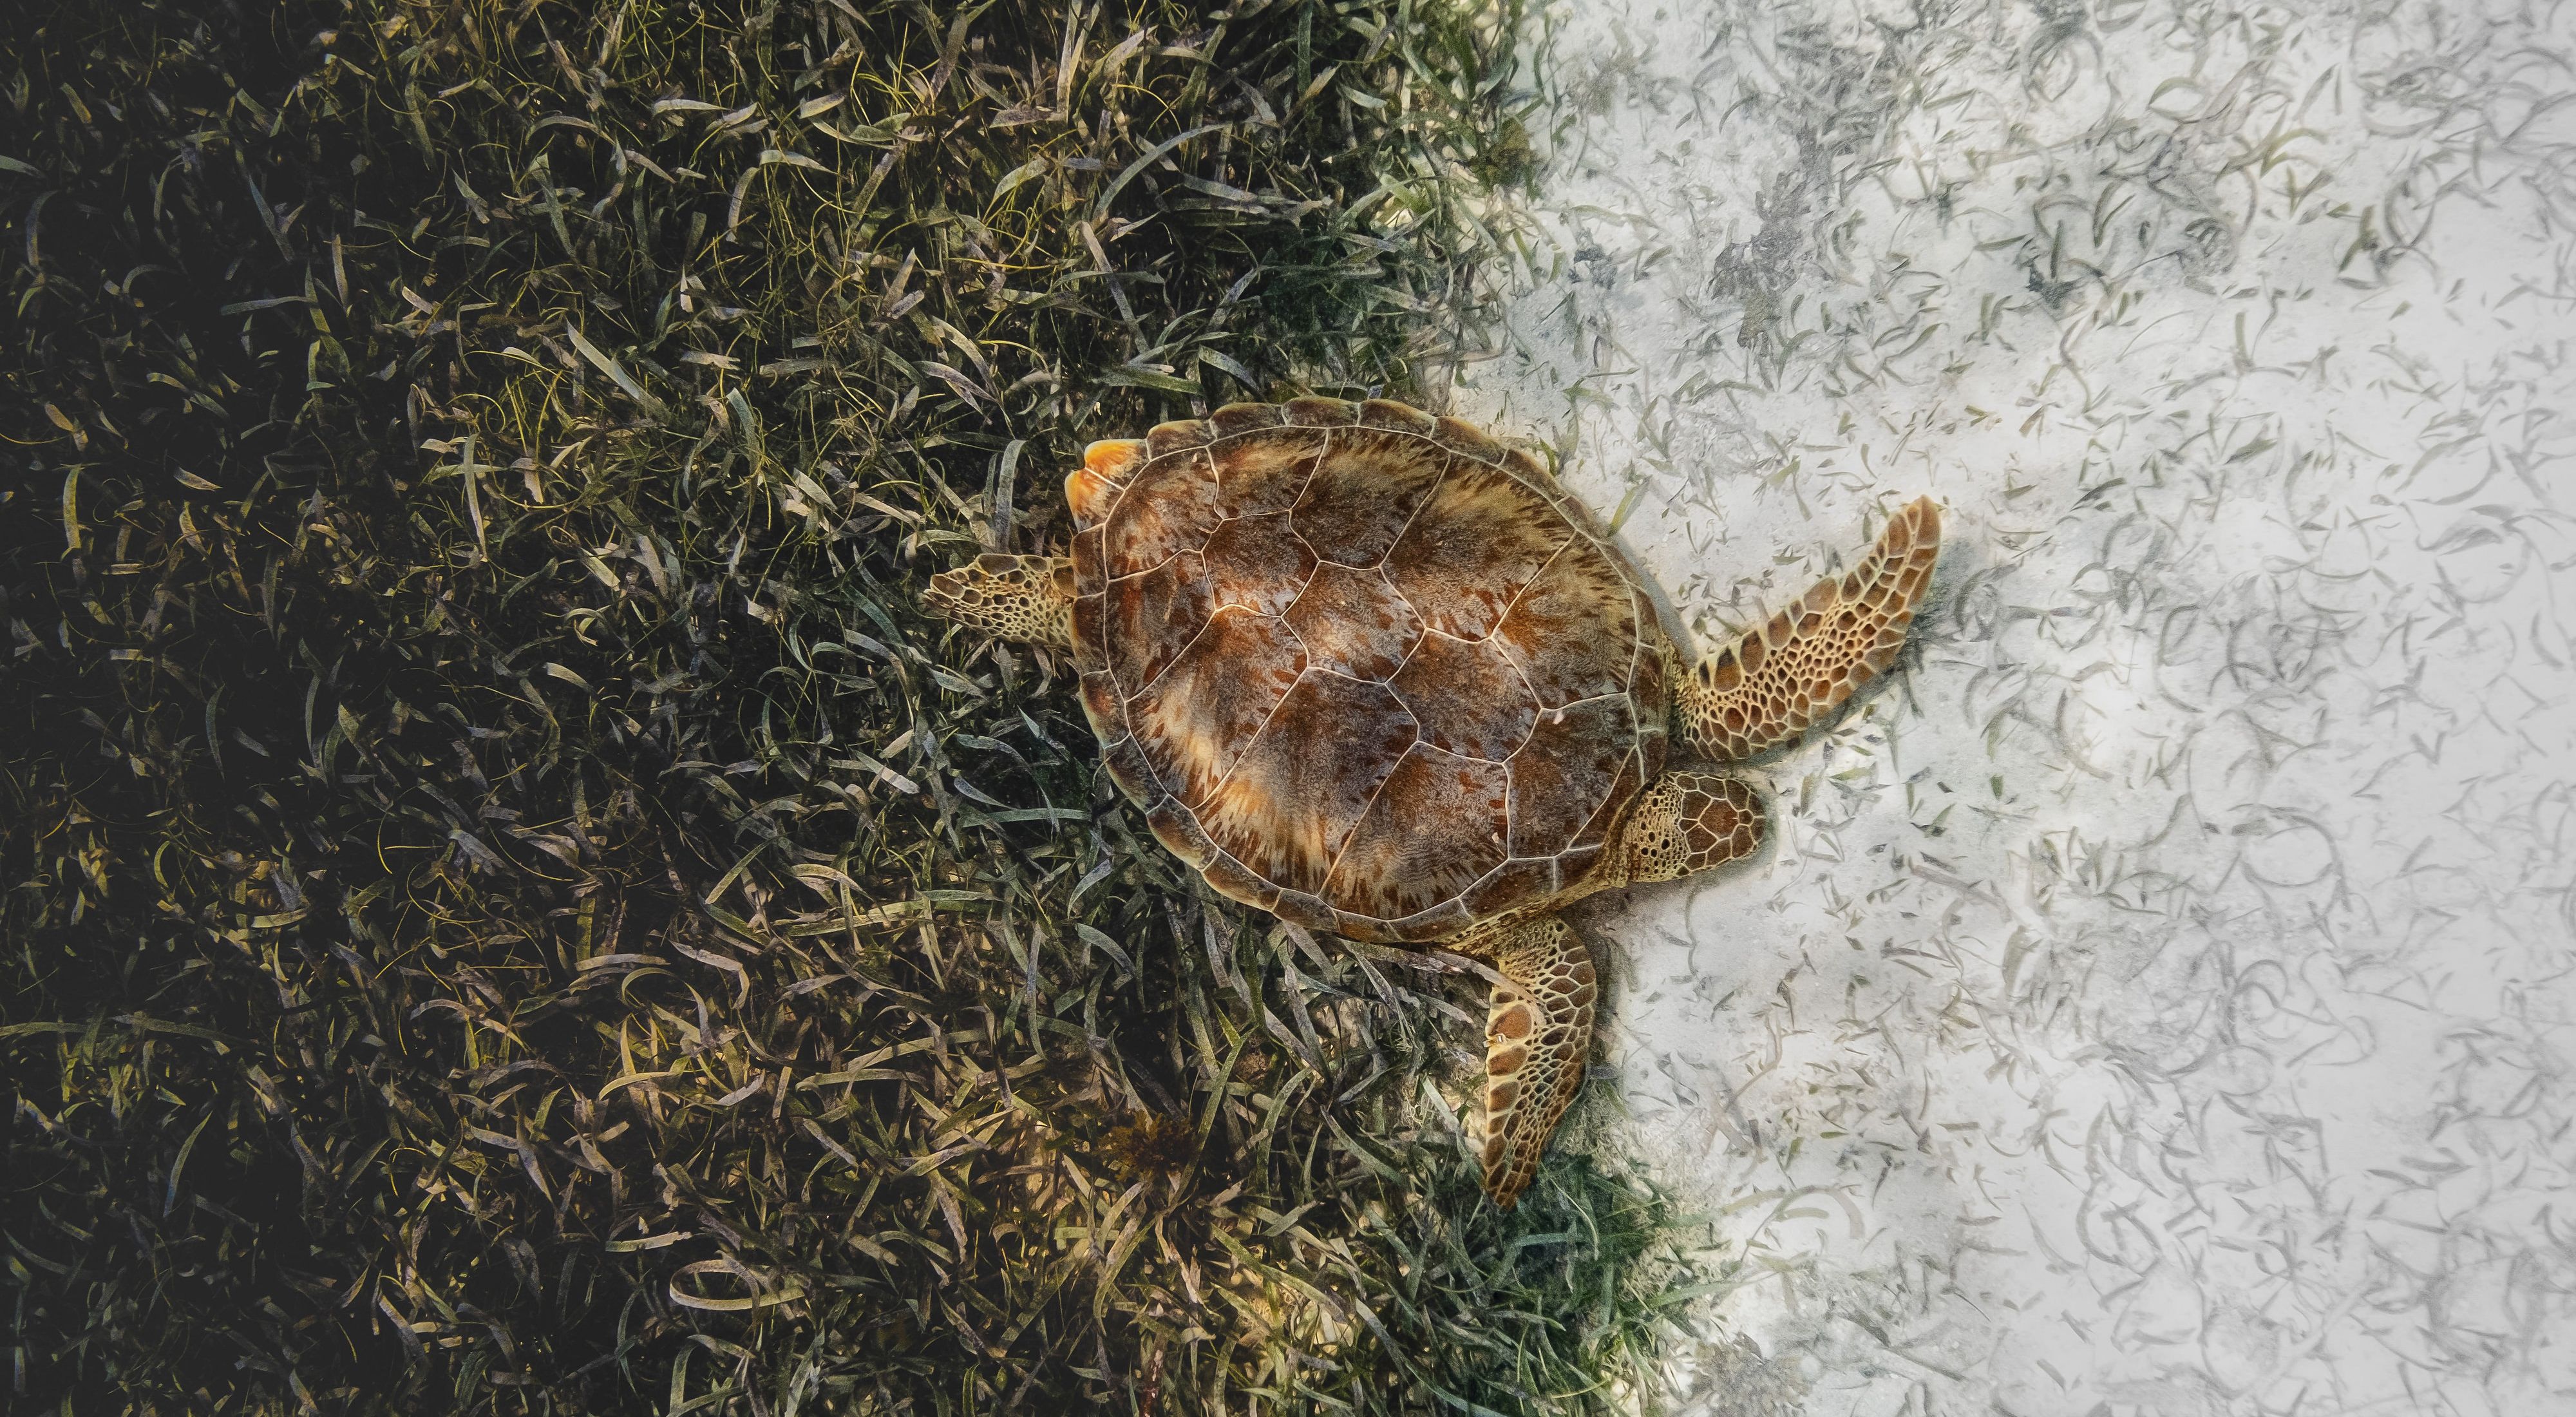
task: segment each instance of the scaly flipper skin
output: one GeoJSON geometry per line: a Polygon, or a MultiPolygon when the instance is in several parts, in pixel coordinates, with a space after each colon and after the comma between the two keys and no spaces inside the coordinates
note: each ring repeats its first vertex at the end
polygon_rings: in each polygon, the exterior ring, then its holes
{"type": "Polygon", "coordinates": [[[1679,721],[1686,741],[1698,752],[1723,762],[1745,759],[1794,738],[1841,707],[1859,688],[1894,663],[1929,582],[1941,539],[1938,511],[1926,497],[1897,512],[1867,558],[1845,576],[1824,580],[1788,609],[1704,662],[1680,684],[1679,721]]]}
{"type": "Polygon", "coordinates": [[[1061,557],[985,554],[969,565],[935,575],[925,598],[934,610],[946,617],[1000,638],[1070,651],[1073,645],[1070,618],[1075,593],[1072,561],[1061,557]]]}
{"type": "Polygon", "coordinates": [[[1510,1210],[1535,1175],[1541,1153],[1580,1086],[1591,1039],[1597,991],[1595,971],[1584,944],[1560,918],[1546,915],[1524,918],[1460,939],[1451,948],[1490,960],[1515,991],[1495,990],[1489,1015],[1486,1132],[1482,1156],[1483,1188],[1496,1205],[1510,1210]]]}
{"type": "MultiPolygon", "coordinates": [[[[1486,1138],[1482,1157],[1483,1185],[1495,1203],[1509,1210],[1534,1176],[1542,1151],[1579,1089],[1590,1042],[1597,991],[1596,973],[1584,944],[1560,918],[1551,914],[1522,916],[1468,932],[1447,946],[1456,952],[1489,960],[1518,992],[1495,991],[1489,1015],[1486,1138]]],[[[1750,785],[1703,771],[1677,770],[1665,772],[1643,793],[1620,831],[1613,868],[1604,884],[1665,882],[1748,855],[1758,848],[1767,829],[1761,801],[1750,785]]]]}

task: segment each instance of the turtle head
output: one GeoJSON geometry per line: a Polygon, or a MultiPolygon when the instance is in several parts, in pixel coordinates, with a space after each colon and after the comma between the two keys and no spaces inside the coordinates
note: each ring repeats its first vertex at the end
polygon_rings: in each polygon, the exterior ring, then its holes
{"type": "Polygon", "coordinates": [[[1677,770],[1666,772],[1645,790],[1628,816],[1616,846],[1627,881],[1640,883],[1671,880],[1752,853],[1764,836],[1765,820],[1759,799],[1746,783],[1707,772],[1677,770]]]}
{"type": "Polygon", "coordinates": [[[924,599],[941,616],[1004,639],[1039,644],[1067,650],[1072,648],[1071,616],[1075,584],[1071,560],[1058,557],[985,554],[967,565],[934,575],[924,599]]]}

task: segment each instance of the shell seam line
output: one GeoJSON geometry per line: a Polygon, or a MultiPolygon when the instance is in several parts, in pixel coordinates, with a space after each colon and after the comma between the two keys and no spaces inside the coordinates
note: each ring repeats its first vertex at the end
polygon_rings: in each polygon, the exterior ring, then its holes
{"type": "MultiPolygon", "coordinates": [[[[1528,592],[1574,544],[1570,539],[1555,551],[1511,597],[1495,620],[1495,625],[1482,639],[1491,640],[1497,637],[1502,626],[1528,592]]],[[[1534,682],[1506,642],[1503,653],[1504,660],[1521,679],[1533,703],[1541,702],[1534,682]]]]}
{"type": "MultiPolygon", "coordinates": [[[[1247,736],[1244,748],[1238,751],[1224,773],[1209,787],[1206,800],[1212,800],[1232,779],[1252,744],[1258,740],[1275,719],[1280,709],[1307,677],[1316,672],[1311,655],[1301,638],[1282,616],[1266,617],[1276,620],[1297,642],[1300,654],[1307,662],[1297,677],[1266,713],[1260,726],[1247,736]]],[[[1198,809],[1192,804],[1189,808],[1195,817],[1198,809]]],[[[1269,882],[1275,886],[1279,883],[1269,882]]]]}
{"type": "Polygon", "coordinates": [[[1408,665],[1428,635],[1435,632],[1428,619],[1385,571],[1385,565],[1396,546],[1401,544],[1430,502],[1443,490],[1461,455],[1443,446],[1442,451],[1450,459],[1390,545],[1386,554],[1380,557],[1376,571],[1391,593],[1411,612],[1421,631],[1398,664],[1387,676],[1388,683],[1408,665]]]}
{"type": "MultiPolygon", "coordinates": [[[[1415,748],[1429,746],[1422,741],[1422,727],[1419,719],[1401,697],[1394,694],[1390,686],[1389,691],[1398,706],[1415,725],[1416,738],[1399,757],[1395,767],[1391,767],[1372,792],[1359,813],[1353,818],[1350,830],[1334,853],[1333,859],[1324,876],[1323,883],[1328,886],[1347,852],[1351,841],[1356,836],[1359,825],[1363,823],[1405,759],[1410,756],[1415,748]]],[[[1378,682],[1352,679],[1356,683],[1373,683],[1378,682]]],[[[1347,679],[1351,676],[1335,675],[1347,679]]],[[[1506,854],[1508,857],[1508,843],[1506,843],[1506,854]]],[[[1380,683],[1379,687],[1388,687],[1380,683]]]]}
{"type": "Polygon", "coordinates": [[[1212,610],[1203,624],[1152,676],[1132,691],[1124,691],[1130,696],[1140,696],[1151,691],[1213,628],[1218,617],[1229,610],[1249,608],[1227,605],[1212,610]]]}
{"type": "MultiPolygon", "coordinates": [[[[1400,676],[1418,654],[1420,649],[1433,637],[1437,636],[1463,646],[1470,646],[1483,643],[1482,639],[1470,640],[1435,627],[1425,621],[1413,645],[1394,670],[1390,672],[1384,681],[1390,689],[1394,689],[1393,680],[1400,676]]],[[[1428,743],[1427,737],[1417,740],[1428,743]]],[[[1402,592],[1396,591],[1397,595],[1402,599],[1402,592]]],[[[1526,688],[1526,676],[1523,674],[1524,684],[1526,688]]],[[[1423,728],[1419,730],[1426,733],[1428,728],[1423,728]]],[[[1417,609],[1416,614],[1417,619],[1421,618],[1417,609]]],[[[1416,719],[1419,728],[1420,722],[1417,714],[1416,719]]],[[[1407,703],[1408,713],[1411,707],[1407,703]]],[[[1411,608],[1409,600],[1406,605],[1411,608]]],[[[1505,663],[1509,663],[1508,655],[1505,663]]],[[[1438,747],[1437,743],[1430,746],[1438,747]]]]}
{"type": "MultiPolygon", "coordinates": [[[[1313,481],[1334,451],[1336,428],[1327,426],[1319,430],[1323,435],[1323,446],[1314,456],[1303,481],[1299,483],[1296,493],[1285,510],[1290,519],[1292,535],[1295,510],[1312,487],[1313,481]]],[[[1282,409],[1283,421],[1286,415],[1282,409]]]]}
{"type": "MultiPolygon", "coordinates": [[[[1458,454],[1424,435],[1405,434],[1417,441],[1428,444],[1440,453],[1443,459],[1439,472],[1425,489],[1395,538],[1390,541],[1386,552],[1378,558],[1377,567],[1383,576],[1383,565],[1395,547],[1401,543],[1449,479],[1459,458],[1458,454]]],[[[1388,577],[1388,583],[1392,589],[1392,580],[1388,577]]]]}

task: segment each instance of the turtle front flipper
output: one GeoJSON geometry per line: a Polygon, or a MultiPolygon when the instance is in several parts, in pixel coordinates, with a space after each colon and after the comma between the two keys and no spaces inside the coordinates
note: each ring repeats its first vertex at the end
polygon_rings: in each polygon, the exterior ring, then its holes
{"type": "Polygon", "coordinates": [[[1509,1210],[1534,1177],[1540,1155],[1579,1089],[1591,1040],[1597,991],[1595,971],[1585,945],[1562,920],[1552,915],[1520,919],[1494,931],[1458,941],[1454,949],[1491,960],[1513,990],[1495,989],[1489,1014],[1486,1131],[1482,1154],[1482,1186],[1496,1205],[1509,1210]]]}
{"type": "Polygon", "coordinates": [[[1037,644],[1068,651],[1072,649],[1071,612],[1075,597],[1072,561],[1061,557],[984,554],[968,565],[935,575],[925,598],[938,614],[1000,638],[1037,644]]]}
{"type": "Polygon", "coordinates": [[[1794,738],[1841,707],[1859,688],[1894,663],[1929,582],[1940,541],[1939,512],[1926,497],[1897,512],[1865,560],[1848,573],[1816,584],[1800,601],[1702,663],[1678,684],[1682,734],[1694,750],[1721,761],[1745,759],[1794,738]]]}

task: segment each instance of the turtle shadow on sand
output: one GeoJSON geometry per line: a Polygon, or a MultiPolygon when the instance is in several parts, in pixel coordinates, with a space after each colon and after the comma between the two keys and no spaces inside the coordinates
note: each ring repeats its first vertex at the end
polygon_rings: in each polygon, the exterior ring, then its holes
{"type": "Polygon", "coordinates": [[[1513,1206],[1583,1078],[1600,990],[1590,952],[1559,912],[1579,899],[1628,884],[1670,880],[1750,855],[1765,838],[1765,808],[1751,785],[1711,770],[1786,745],[1835,712],[1896,660],[1939,554],[1939,516],[1927,498],[1899,510],[1860,562],[1695,666],[1665,628],[1643,576],[1539,462],[1465,424],[1392,402],[1302,398],[1280,405],[1235,405],[1131,439],[1094,443],[1065,485],[1077,528],[1068,557],[989,555],[932,579],[931,606],[965,625],[1069,653],[1109,772],[1161,841],[1219,892],[1304,927],[1361,941],[1437,947],[1486,963],[1501,977],[1488,1014],[1483,1185],[1497,1205],[1513,1206]]]}

